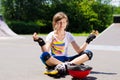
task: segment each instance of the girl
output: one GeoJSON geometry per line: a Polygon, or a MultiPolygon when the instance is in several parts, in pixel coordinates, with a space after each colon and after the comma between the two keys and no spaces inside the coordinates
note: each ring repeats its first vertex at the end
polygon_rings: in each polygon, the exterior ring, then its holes
{"type": "Polygon", "coordinates": [[[41,48],[43,52],[40,57],[43,62],[48,68],[55,67],[58,71],[59,73],[59,71],[63,73],[64,72],[66,72],[66,67],[64,66],[68,64],[64,63],[67,61],[72,64],[76,64],[79,65],[85,62],[86,61],[91,60],[92,56],[93,55],[91,51],[87,50],[85,50],[87,46],[96,36],[95,34],[91,34],[86,40],[86,42],[84,42],[82,46],[79,46],[76,42],[72,34],[71,33],[66,31],[66,30],[68,23],[68,19],[67,15],[63,12],[59,12],[54,15],[52,24],[53,26],[53,31],[48,34],[46,38],[46,42],[44,42],[44,40],[42,38],[38,37],[37,33],[34,33],[33,36],[34,41],[37,41],[41,47],[41,48]],[[68,45],[70,42],[73,48],[78,54],[73,55],[75,56],[68,57],[68,45]]]}

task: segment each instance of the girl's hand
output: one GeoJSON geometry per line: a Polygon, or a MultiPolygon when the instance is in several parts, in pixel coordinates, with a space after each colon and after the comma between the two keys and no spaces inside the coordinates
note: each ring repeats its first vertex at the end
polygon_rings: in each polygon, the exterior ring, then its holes
{"type": "Polygon", "coordinates": [[[96,30],[94,30],[90,33],[93,34],[96,36],[100,35],[98,34],[100,33],[96,30]]]}
{"type": "Polygon", "coordinates": [[[96,38],[96,36],[100,33],[96,30],[93,30],[91,34],[87,37],[86,42],[87,43],[89,44],[92,40],[96,38]]]}
{"type": "Polygon", "coordinates": [[[45,45],[45,41],[41,38],[40,38],[36,32],[33,34],[33,39],[36,43],[37,41],[41,47],[45,45]]]}
{"type": "Polygon", "coordinates": [[[39,37],[37,33],[35,32],[33,35],[33,40],[36,41],[40,38],[39,37]]]}

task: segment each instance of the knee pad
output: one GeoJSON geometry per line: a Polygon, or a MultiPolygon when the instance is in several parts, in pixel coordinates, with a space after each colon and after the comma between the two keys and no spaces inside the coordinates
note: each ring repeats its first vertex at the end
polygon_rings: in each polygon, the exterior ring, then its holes
{"type": "Polygon", "coordinates": [[[41,60],[45,63],[51,56],[48,52],[43,52],[40,56],[41,60]]]}
{"type": "Polygon", "coordinates": [[[90,61],[93,56],[93,53],[89,50],[85,50],[84,53],[85,54],[89,57],[89,59],[90,61]]]}

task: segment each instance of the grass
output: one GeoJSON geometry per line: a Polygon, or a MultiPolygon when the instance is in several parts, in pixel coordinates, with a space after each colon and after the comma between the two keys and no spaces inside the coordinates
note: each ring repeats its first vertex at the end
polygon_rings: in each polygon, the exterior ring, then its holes
{"type": "Polygon", "coordinates": [[[40,34],[42,33],[37,34],[40,36],[47,36],[47,33],[43,34],[45,33],[40,34]]]}
{"type": "MultiPolygon", "coordinates": [[[[90,34],[88,33],[72,33],[74,37],[75,36],[88,36],[90,34]]],[[[42,34],[44,33],[40,34],[40,33],[37,35],[43,36],[47,36],[47,34],[42,34]]]]}
{"type": "Polygon", "coordinates": [[[71,33],[75,36],[88,36],[90,34],[88,33],[71,33]]]}

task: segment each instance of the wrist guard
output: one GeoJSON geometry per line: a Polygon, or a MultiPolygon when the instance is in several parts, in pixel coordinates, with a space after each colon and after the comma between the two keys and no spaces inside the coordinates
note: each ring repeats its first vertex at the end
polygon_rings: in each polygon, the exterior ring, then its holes
{"type": "Polygon", "coordinates": [[[96,38],[96,35],[94,34],[90,34],[86,40],[86,44],[87,42],[89,44],[92,40],[96,38]]]}
{"type": "Polygon", "coordinates": [[[41,47],[45,45],[45,41],[41,38],[39,36],[38,40],[34,40],[35,42],[39,42],[38,43],[41,47]]]}

